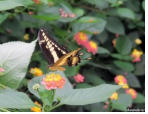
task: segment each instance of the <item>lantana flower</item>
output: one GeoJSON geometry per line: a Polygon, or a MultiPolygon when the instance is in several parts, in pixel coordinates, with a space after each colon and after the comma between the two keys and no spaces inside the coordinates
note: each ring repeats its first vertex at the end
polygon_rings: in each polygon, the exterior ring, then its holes
{"type": "Polygon", "coordinates": [[[63,88],[64,85],[66,81],[60,74],[52,73],[51,74],[47,74],[42,80],[41,84],[44,85],[47,90],[50,90],[59,88],[63,88]]]}
{"type": "Polygon", "coordinates": [[[76,82],[79,83],[83,83],[85,78],[84,77],[83,75],[79,74],[77,74],[77,75],[73,77],[76,82]]]}
{"type": "Polygon", "coordinates": [[[74,39],[76,40],[77,44],[85,47],[88,42],[88,38],[87,34],[86,34],[83,32],[79,32],[74,35],[74,39]]]}
{"type": "Polygon", "coordinates": [[[131,95],[133,100],[134,99],[135,99],[137,95],[136,89],[135,91],[133,88],[130,88],[126,90],[126,93],[131,95]]]}
{"type": "Polygon", "coordinates": [[[90,52],[95,55],[97,53],[98,47],[96,43],[97,42],[91,41],[89,41],[85,46],[88,52],[90,52]]]}
{"type": "Polygon", "coordinates": [[[31,68],[30,71],[30,73],[34,75],[35,76],[42,76],[43,74],[42,70],[40,68],[34,67],[36,68],[31,68]]]}
{"type": "Polygon", "coordinates": [[[41,104],[36,101],[33,103],[37,106],[31,107],[31,111],[36,112],[41,112],[41,108],[42,108],[41,104]]]}
{"type": "Polygon", "coordinates": [[[122,86],[122,88],[126,89],[129,88],[129,87],[127,83],[127,79],[122,75],[117,75],[114,79],[115,83],[122,86]]]}
{"type": "Polygon", "coordinates": [[[114,92],[110,97],[111,100],[117,100],[118,98],[118,93],[116,92],[114,92]]]}
{"type": "Polygon", "coordinates": [[[131,57],[133,58],[133,62],[140,62],[141,61],[141,57],[143,54],[143,52],[139,50],[135,49],[132,51],[131,57]]]}
{"type": "Polygon", "coordinates": [[[138,45],[142,44],[142,42],[140,38],[136,38],[135,43],[138,45]]]}

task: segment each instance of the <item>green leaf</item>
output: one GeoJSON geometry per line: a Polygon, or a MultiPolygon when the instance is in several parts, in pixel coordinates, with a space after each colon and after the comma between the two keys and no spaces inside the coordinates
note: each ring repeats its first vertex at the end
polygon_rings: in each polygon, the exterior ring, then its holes
{"type": "Polygon", "coordinates": [[[119,16],[131,19],[135,19],[135,15],[133,11],[131,9],[127,8],[117,8],[117,13],[119,16]]]}
{"type": "MultiPolygon", "coordinates": [[[[75,105],[83,105],[95,103],[100,102],[102,102],[108,99],[112,94],[114,92],[121,87],[118,86],[109,84],[104,84],[94,87],[82,89],[77,89],[71,90],[71,91],[67,93],[67,95],[62,98],[61,101],[62,104],[75,105]]],[[[56,96],[60,97],[60,93],[56,96]]]]}
{"type": "Polygon", "coordinates": [[[103,31],[106,24],[106,21],[102,19],[97,17],[85,16],[81,18],[80,19],[73,23],[72,28],[74,32],[75,33],[80,31],[84,31],[93,32],[91,33],[96,32],[101,33],[103,31]]]}
{"type": "Polygon", "coordinates": [[[43,103],[45,105],[51,106],[54,99],[55,90],[54,92],[54,90],[50,90],[50,91],[43,88],[45,87],[41,86],[40,87],[38,90],[38,92],[43,103]]]}
{"type": "Polygon", "coordinates": [[[19,6],[26,6],[34,4],[33,3],[33,1],[29,0],[24,0],[26,1],[22,0],[1,0],[0,3],[0,11],[7,10],[15,8],[19,6]]]}
{"type": "Polygon", "coordinates": [[[141,88],[141,85],[137,77],[131,73],[127,73],[129,74],[125,75],[126,78],[130,87],[135,88],[141,88]]]}
{"type": "Polygon", "coordinates": [[[65,75],[68,77],[74,76],[79,72],[80,66],[75,66],[71,67],[67,66],[66,67],[65,75]]]}
{"type": "Polygon", "coordinates": [[[108,2],[104,0],[84,0],[84,1],[96,6],[97,7],[101,9],[107,8],[108,6],[108,2]]]}
{"type": "Polygon", "coordinates": [[[0,14],[0,25],[6,18],[7,20],[7,18],[9,14],[7,13],[3,13],[5,14],[0,14]]]}
{"type": "Polygon", "coordinates": [[[100,78],[100,74],[99,76],[93,69],[88,69],[90,70],[84,70],[83,75],[84,73],[85,78],[85,82],[90,83],[92,83],[94,85],[99,85],[105,83],[103,79],[100,78]]]}
{"type": "Polygon", "coordinates": [[[56,20],[60,18],[60,16],[49,14],[51,15],[45,15],[47,16],[43,15],[33,15],[34,18],[43,20],[48,21],[52,21],[56,20]]]}
{"type": "Polygon", "coordinates": [[[29,62],[35,47],[36,41],[34,41],[30,43],[26,43],[18,41],[16,42],[11,42],[5,43],[0,45],[0,53],[1,51],[0,58],[0,65],[5,71],[1,77],[0,75],[0,83],[1,83],[9,87],[14,88],[18,88],[20,83],[23,79],[25,76],[29,62]]]}
{"type": "Polygon", "coordinates": [[[86,83],[79,83],[81,84],[76,84],[76,88],[87,88],[92,87],[90,84],[86,83]]]}
{"type": "Polygon", "coordinates": [[[125,32],[124,26],[120,20],[118,18],[114,17],[109,17],[107,21],[106,29],[111,32],[116,34],[117,33],[122,35],[126,33],[125,32]]]}
{"type": "Polygon", "coordinates": [[[145,73],[145,55],[142,55],[141,60],[141,62],[136,63],[135,66],[135,70],[134,74],[140,76],[144,75],[145,73]]]}
{"type": "Polygon", "coordinates": [[[119,61],[114,61],[113,63],[119,68],[125,71],[126,72],[130,72],[134,70],[134,65],[133,64],[129,62],[119,61]]]}
{"type": "Polygon", "coordinates": [[[133,58],[131,56],[127,55],[123,55],[114,53],[115,54],[111,54],[112,57],[120,60],[124,60],[131,61],[133,58]]]}
{"type": "Polygon", "coordinates": [[[143,0],[142,5],[142,6],[145,11],[145,0],[143,0]]]}
{"type": "MultiPolygon", "coordinates": [[[[61,104],[76,105],[83,105],[90,104],[98,102],[102,102],[106,100],[111,96],[113,92],[115,92],[118,88],[119,90],[120,86],[108,84],[104,84],[94,87],[82,89],[73,89],[72,86],[68,80],[66,78],[66,83],[64,87],[61,89],[57,89],[56,92],[55,100],[60,99],[61,103],[61,104]]],[[[37,92],[32,89],[32,87],[37,81],[38,83],[40,79],[41,80],[42,77],[39,77],[32,79],[29,83],[28,85],[29,91],[37,96],[37,92]]],[[[63,76],[64,74],[61,72],[57,72],[59,73],[63,76]]]]}
{"type": "Polygon", "coordinates": [[[97,53],[100,54],[110,54],[109,50],[108,50],[105,48],[99,46],[98,51],[97,53]]]}
{"type": "Polygon", "coordinates": [[[136,99],[133,100],[134,103],[145,103],[145,98],[143,94],[139,93],[137,93],[136,99]]]}
{"type": "Polygon", "coordinates": [[[4,90],[4,88],[0,88],[0,107],[4,108],[8,108],[23,109],[30,109],[33,105],[34,107],[34,104],[31,100],[26,94],[22,92],[18,92],[9,88],[5,88],[4,90]]]}
{"type": "Polygon", "coordinates": [[[117,39],[116,48],[118,52],[124,55],[126,55],[130,53],[132,48],[132,44],[131,40],[128,39],[130,38],[125,37],[121,37],[117,39]]]}
{"type": "Polygon", "coordinates": [[[131,106],[132,102],[132,99],[130,95],[124,94],[119,94],[119,96],[118,100],[114,100],[112,103],[112,108],[115,109],[123,111],[127,111],[127,107],[131,106]]]}

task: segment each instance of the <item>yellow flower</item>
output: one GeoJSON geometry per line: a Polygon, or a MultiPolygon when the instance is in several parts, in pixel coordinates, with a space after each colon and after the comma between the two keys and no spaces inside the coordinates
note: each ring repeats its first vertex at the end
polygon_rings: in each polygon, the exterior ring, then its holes
{"type": "Polygon", "coordinates": [[[24,36],[24,40],[29,40],[29,34],[25,34],[24,36]]]}
{"type": "Polygon", "coordinates": [[[30,73],[34,75],[35,76],[42,76],[43,74],[42,70],[36,67],[35,68],[31,68],[30,71],[30,73]]]}
{"type": "Polygon", "coordinates": [[[116,92],[114,92],[110,97],[111,100],[117,100],[118,98],[118,93],[116,92]]]}
{"type": "Polygon", "coordinates": [[[140,38],[136,38],[135,43],[138,45],[142,44],[142,42],[140,38]]]}
{"type": "Polygon", "coordinates": [[[41,112],[41,108],[42,108],[41,104],[39,104],[36,100],[34,104],[37,106],[31,107],[31,111],[36,112],[41,112]]]}
{"type": "Polygon", "coordinates": [[[121,85],[123,89],[128,89],[129,87],[127,83],[119,82],[118,85],[121,85]]]}
{"type": "Polygon", "coordinates": [[[143,54],[143,52],[136,49],[135,48],[132,52],[131,56],[135,58],[141,57],[143,54]]]}

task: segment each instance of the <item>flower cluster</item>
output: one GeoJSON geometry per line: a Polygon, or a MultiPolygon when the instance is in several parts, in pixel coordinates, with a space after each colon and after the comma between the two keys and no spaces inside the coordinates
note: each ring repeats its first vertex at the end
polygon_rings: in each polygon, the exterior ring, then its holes
{"type": "Polygon", "coordinates": [[[122,75],[117,75],[114,79],[116,84],[121,85],[122,85],[122,88],[126,89],[130,87],[128,86],[126,78],[122,75]]]}
{"type": "Polygon", "coordinates": [[[126,90],[125,91],[126,93],[131,95],[133,99],[135,99],[137,94],[135,90],[131,88],[129,88],[127,81],[127,79],[122,75],[117,75],[114,79],[116,84],[117,83],[118,85],[122,85],[122,88],[126,90]]]}
{"type": "Polygon", "coordinates": [[[41,104],[40,104],[36,101],[33,103],[37,106],[31,107],[31,111],[36,112],[41,112],[41,108],[42,108],[41,104]]]}
{"type": "Polygon", "coordinates": [[[135,43],[138,45],[142,44],[142,42],[140,38],[136,38],[135,43]]]}
{"type": "Polygon", "coordinates": [[[63,88],[64,85],[66,81],[60,74],[52,73],[51,74],[47,74],[42,80],[41,84],[44,85],[47,90],[50,90],[59,88],[63,88]]]}
{"type": "Polygon", "coordinates": [[[92,41],[89,41],[87,35],[83,32],[79,32],[75,34],[74,37],[74,38],[78,45],[80,45],[86,48],[88,52],[91,52],[92,54],[96,54],[97,50],[98,50],[98,46],[97,46],[96,42],[92,41]]]}
{"type": "Polygon", "coordinates": [[[139,50],[135,49],[132,51],[131,57],[133,58],[133,62],[140,62],[141,61],[141,57],[143,54],[143,52],[139,50]]]}
{"type": "Polygon", "coordinates": [[[76,82],[79,83],[83,83],[85,78],[84,77],[83,75],[79,74],[77,74],[77,75],[73,77],[76,82]]]}
{"type": "Polygon", "coordinates": [[[131,95],[133,100],[134,99],[135,99],[137,95],[137,93],[134,89],[130,88],[126,90],[126,93],[131,95]]]}
{"type": "Polygon", "coordinates": [[[42,76],[43,74],[42,70],[36,67],[35,68],[31,68],[30,71],[30,73],[34,75],[35,76],[42,76]]]}
{"type": "Polygon", "coordinates": [[[61,17],[66,18],[74,18],[75,16],[75,14],[73,13],[67,13],[61,8],[60,7],[59,12],[61,17]]]}

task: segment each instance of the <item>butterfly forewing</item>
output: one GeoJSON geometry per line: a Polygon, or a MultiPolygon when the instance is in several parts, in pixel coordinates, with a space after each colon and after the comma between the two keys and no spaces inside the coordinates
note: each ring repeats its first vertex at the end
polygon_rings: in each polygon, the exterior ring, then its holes
{"type": "Polygon", "coordinates": [[[64,47],[59,45],[46,31],[47,30],[41,29],[40,30],[38,34],[39,44],[44,54],[47,59],[49,64],[53,64],[57,61],[64,55],[68,53],[68,51],[64,47]]]}

